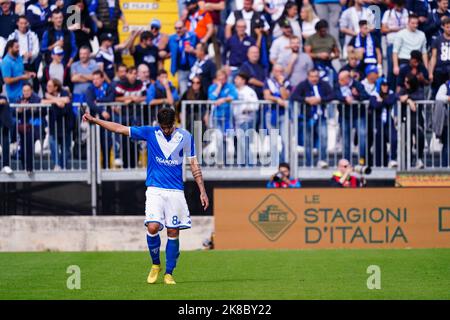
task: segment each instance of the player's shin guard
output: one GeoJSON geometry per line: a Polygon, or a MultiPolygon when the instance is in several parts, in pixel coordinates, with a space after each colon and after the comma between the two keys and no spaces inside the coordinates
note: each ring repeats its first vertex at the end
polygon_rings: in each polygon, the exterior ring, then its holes
{"type": "Polygon", "coordinates": [[[166,251],[166,274],[172,274],[173,271],[176,266],[177,260],[179,256],[180,252],[179,251],[179,239],[177,238],[173,238],[169,237],[167,242],[166,251]]]}
{"type": "Polygon", "coordinates": [[[158,232],[154,235],[153,235],[147,232],[147,242],[150,254],[152,261],[153,264],[159,265],[160,263],[160,250],[161,240],[158,232]]]}

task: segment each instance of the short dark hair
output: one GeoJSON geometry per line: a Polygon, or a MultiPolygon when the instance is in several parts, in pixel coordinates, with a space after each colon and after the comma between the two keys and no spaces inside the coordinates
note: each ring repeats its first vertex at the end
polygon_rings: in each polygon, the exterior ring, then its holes
{"type": "Polygon", "coordinates": [[[408,21],[412,19],[419,19],[419,16],[417,14],[413,13],[411,13],[410,15],[409,13],[408,21]]]}
{"type": "Polygon", "coordinates": [[[15,43],[18,43],[18,40],[16,39],[12,39],[7,42],[4,50],[5,54],[13,47],[15,43]]]}
{"type": "Polygon", "coordinates": [[[153,39],[153,34],[149,31],[144,31],[140,36],[140,40],[143,41],[149,39],[153,39]]]}
{"type": "Polygon", "coordinates": [[[412,50],[410,54],[410,59],[414,59],[418,61],[420,63],[422,63],[422,53],[418,50],[412,50]]]}
{"type": "Polygon", "coordinates": [[[128,68],[126,64],[122,63],[120,63],[119,65],[118,63],[117,69],[122,68],[128,69],[126,68],[128,68]]]}
{"type": "Polygon", "coordinates": [[[95,70],[92,74],[94,77],[94,75],[98,75],[103,78],[104,78],[104,74],[103,71],[99,70],[95,70]]]}
{"type": "Polygon", "coordinates": [[[242,72],[240,72],[236,75],[245,80],[245,83],[247,83],[250,78],[249,74],[245,72],[240,71],[242,72]]]}
{"type": "Polygon", "coordinates": [[[442,22],[442,26],[444,26],[448,24],[450,24],[450,17],[445,17],[447,18],[444,18],[442,22]]]}
{"type": "Polygon", "coordinates": [[[364,20],[360,20],[359,22],[359,26],[361,27],[368,24],[368,21],[363,19],[364,20]]]}
{"type": "Polygon", "coordinates": [[[30,87],[33,91],[33,87],[29,82],[25,82],[22,86],[22,88],[26,86],[30,87]]]}
{"type": "Polygon", "coordinates": [[[25,19],[28,23],[28,20],[26,16],[24,15],[20,15],[17,20],[18,21],[22,19],[25,19]]]}
{"type": "Polygon", "coordinates": [[[52,11],[51,15],[62,14],[63,14],[63,11],[61,9],[57,8],[56,9],[52,11]]]}
{"type": "Polygon", "coordinates": [[[281,167],[287,168],[290,172],[290,165],[288,163],[284,162],[283,162],[279,164],[279,168],[283,168],[281,167]]]}
{"type": "Polygon", "coordinates": [[[161,69],[159,70],[158,70],[157,74],[158,78],[159,76],[164,74],[168,74],[168,73],[165,69],[161,69]]]}
{"type": "Polygon", "coordinates": [[[137,72],[137,68],[134,66],[131,66],[127,67],[127,73],[131,73],[135,71],[137,72]]]}
{"type": "Polygon", "coordinates": [[[87,50],[91,52],[91,48],[90,47],[86,45],[82,45],[79,49],[79,52],[81,52],[81,50],[87,50]]]}
{"type": "Polygon", "coordinates": [[[169,107],[164,107],[160,109],[157,114],[158,123],[161,125],[166,125],[170,126],[174,124],[175,122],[175,111],[173,108],[169,107]]]}
{"type": "Polygon", "coordinates": [[[323,20],[318,21],[315,26],[315,30],[318,31],[321,29],[326,28],[330,27],[329,26],[328,22],[326,20],[322,19],[323,20]]]}
{"type": "Polygon", "coordinates": [[[319,70],[314,68],[312,69],[310,69],[307,73],[307,75],[310,75],[312,73],[319,72],[319,70]]]}
{"type": "Polygon", "coordinates": [[[200,42],[196,45],[199,46],[200,46],[202,51],[204,52],[202,53],[208,54],[208,48],[207,44],[200,42]]]}

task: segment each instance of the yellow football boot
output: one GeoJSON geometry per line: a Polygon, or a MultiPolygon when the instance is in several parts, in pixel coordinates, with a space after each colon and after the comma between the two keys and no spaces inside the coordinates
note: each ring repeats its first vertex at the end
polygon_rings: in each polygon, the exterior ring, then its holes
{"type": "Polygon", "coordinates": [[[176,284],[176,283],[172,275],[170,274],[165,274],[164,277],[164,283],[169,285],[173,285],[176,284]]]}
{"type": "Polygon", "coordinates": [[[157,280],[161,269],[160,265],[154,265],[156,264],[152,265],[150,272],[147,279],[147,283],[152,284],[154,284],[157,280]]]}

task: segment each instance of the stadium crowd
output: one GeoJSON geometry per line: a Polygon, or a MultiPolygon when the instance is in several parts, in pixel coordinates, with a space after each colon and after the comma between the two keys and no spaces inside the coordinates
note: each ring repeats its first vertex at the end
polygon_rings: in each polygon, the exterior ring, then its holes
{"type": "MultiPolygon", "coordinates": [[[[396,126],[399,120],[396,106],[398,101],[412,112],[414,120],[411,128],[418,154],[415,167],[423,168],[424,119],[415,102],[422,100],[450,101],[450,13],[448,0],[305,0],[301,1],[281,0],[185,0],[180,9],[180,20],[175,23],[173,35],[161,33],[161,20],[149,18],[149,28],[131,29],[127,39],[119,40],[119,20],[125,29],[129,28],[119,0],[0,0],[0,36],[1,78],[4,96],[0,97],[0,118],[3,171],[11,174],[9,143],[19,142],[19,150],[32,150],[36,138],[30,134],[29,125],[45,126],[44,120],[40,123],[31,123],[32,116],[17,117],[6,106],[11,103],[52,103],[48,119],[51,151],[56,170],[66,166],[71,143],[69,133],[81,124],[76,122],[78,109],[72,107],[72,103],[86,102],[91,113],[109,121],[117,113],[121,122],[128,125],[141,123],[143,119],[130,116],[126,109],[130,106],[143,103],[149,108],[172,104],[179,112],[181,100],[214,100],[216,108],[209,125],[224,130],[233,127],[248,128],[254,125],[261,112],[265,111],[266,126],[282,120],[284,113],[295,101],[306,106],[298,116],[307,137],[313,134],[321,137],[319,145],[311,145],[311,139],[304,139],[307,165],[326,167],[326,118],[331,117],[330,101],[339,100],[337,111],[344,144],[343,157],[351,159],[351,130],[357,129],[360,155],[366,155],[366,141],[374,141],[375,159],[362,157],[359,161],[375,165],[396,166],[396,152],[387,157],[387,140],[396,151],[396,126]],[[231,111],[230,104],[233,100],[252,102],[267,100],[273,103],[272,107],[260,111],[255,103],[243,104],[231,111]],[[359,101],[369,101],[369,113],[373,120],[367,129],[364,125],[367,114],[349,106],[359,101]],[[99,107],[98,102],[124,102],[121,108],[99,107]],[[123,54],[132,54],[134,66],[122,64],[123,54]],[[322,149],[317,163],[312,163],[312,148],[322,149]],[[12,129],[17,122],[24,128],[17,137],[12,129]],[[170,59],[170,69],[166,71],[163,64],[166,59],[170,59]],[[178,83],[169,82],[169,73],[176,77],[178,83]],[[381,139],[382,130],[389,139],[381,139]],[[78,19],[73,19],[74,12],[79,14],[78,19]],[[370,9],[374,4],[380,11],[370,9]]],[[[433,130],[443,145],[442,167],[448,166],[448,119],[448,109],[441,103],[433,122],[433,130]]],[[[28,172],[32,170],[31,162],[23,161],[28,172]]],[[[123,139],[122,144],[134,143],[123,139]]],[[[21,155],[21,159],[32,158],[21,155]]]]}

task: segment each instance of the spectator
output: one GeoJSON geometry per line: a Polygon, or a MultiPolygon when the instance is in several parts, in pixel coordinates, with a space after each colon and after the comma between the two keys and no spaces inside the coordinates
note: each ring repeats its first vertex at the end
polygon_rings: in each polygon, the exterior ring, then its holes
{"type": "MultiPolygon", "coordinates": [[[[208,124],[208,116],[206,106],[205,104],[189,103],[186,107],[185,124],[185,128],[190,132],[194,132],[194,121],[202,121],[202,136],[208,124]]],[[[188,89],[182,96],[180,100],[176,104],[179,116],[183,117],[182,112],[182,107],[181,105],[183,101],[202,101],[207,100],[207,94],[205,88],[202,88],[202,82],[200,76],[194,76],[191,81],[191,85],[188,89]]]]}
{"type": "MultiPolygon", "coordinates": [[[[390,89],[387,81],[383,79],[380,83],[374,94],[371,94],[369,108],[372,117],[369,121],[369,137],[372,137],[375,131],[375,143],[373,151],[375,159],[375,166],[387,166],[390,168],[397,167],[397,132],[395,126],[394,120],[391,115],[397,113],[397,95],[390,89]],[[390,153],[388,153],[388,142],[390,145],[390,153]],[[375,125],[373,128],[373,122],[375,125]]],[[[372,157],[369,152],[369,166],[373,165],[372,157]]],[[[374,140],[369,138],[369,145],[374,140]]]]}
{"type": "Polygon", "coordinates": [[[148,103],[152,106],[159,106],[163,107],[164,105],[168,105],[173,106],[179,99],[178,93],[177,93],[176,89],[168,79],[168,75],[166,70],[163,69],[158,72],[157,80],[152,84],[151,84],[147,91],[146,96],[146,103],[148,103]]]}
{"type": "Polygon", "coordinates": [[[52,12],[51,18],[52,22],[52,26],[50,27],[44,32],[41,44],[41,52],[47,57],[45,62],[50,63],[50,54],[53,49],[57,46],[63,48],[64,53],[63,60],[63,64],[71,67],[77,54],[77,48],[75,38],[73,32],[64,27],[63,13],[59,9],[52,12]]]}
{"type": "Polygon", "coordinates": [[[231,110],[231,102],[238,99],[238,94],[236,88],[234,84],[228,82],[228,75],[226,70],[223,68],[217,71],[215,80],[208,90],[208,100],[215,101],[212,110],[212,123],[208,124],[214,128],[219,129],[223,134],[228,129],[232,129],[232,124],[231,119],[232,115],[231,110]]]}
{"type": "Polygon", "coordinates": [[[232,37],[234,27],[237,27],[237,23],[239,20],[243,19],[245,23],[245,34],[252,37],[254,39],[256,39],[264,33],[268,33],[270,27],[263,15],[259,12],[255,11],[253,7],[253,0],[243,0],[243,8],[230,13],[226,21],[225,34],[225,39],[228,39],[232,37]]]}
{"type": "Polygon", "coordinates": [[[365,181],[363,179],[359,179],[353,174],[353,168],[350,163],[347,159],[341,159],[338,163],[338,171],[334,172],[331,181],[331,186],[335,187],[354,188],[362,187],[365,185],[365,181]]]}
{"type": "Polygon", "coordinates": [[[236,33],[231,36],[226,42],[223,52],[223,63],[228,66],[231,71],[231,81],[233,81],[234,77],[239,71],[239,69],[244,62],[247,61],[247,55],[248,49],[252,46],[256,45],[256,41],[251,37],[245,33],[245,21],[242,19],[236,22],[236,33]]]}
{"type": "Polygon", "coordinates": [[[28,29],[28,20],[23,16],[18,17],[17,26],[19,28],[9,35],[8,40],[14,39],[18,41],[19,45],[19,53],[22,58],[24,65],[24,69],[28,71],[36,73],[38,70],[38,63],[41,61],[38,57],[40,50],[39,44],[39,40],[36,34],[32,31],[28,29]]]}
{"type": "Polygon", "coordinates": [[[188,14],[185,24],[186,30],[189,32],[195,33],[198,39],[202,43],[207,44],[212,36],[214,31],[213,21],[211,16],[209,12],[203,9],[199,9],[198,0],[185,0],[185,5],[187,6],[188,14]]]}
{"type": "MultiPolygon", "coordinates": [[[[305,5],[303,5],[300,12],[300,17],[302,21],[301,26],[302,36],[304,40],[305,40],[315,33],[315,27],[316,23],[320,20],[315,13],[313,7],[309,4],[305,5]]],[[[338,40],[338,37],[334,38],[338,40]]]]}
{"type": "Polygon", "coordinates": [[[25,71],[22,57],[19,54],[20,50],[18,41],[14,39],[8,41],[6,45],[5,50],[7,53],[3,59],[1,66],[1,71],[4,81],[6,85],[6,90],[7,96],[9,101],[15,101],[19,98],[22,93],[22,87],[25,81],[35,78],[36,74],[33,72],[25,71]]]}
{"type": "MultiPolygon", "coordinates": [[[[115,74],[115,76],[111,82],[114,88],[118,83],[122,81],[126,81],[127,70],[128,68],[125,64],[121,63],[117,65],[117,70],[115,74]]],[[[105,81],[109,82],[108,81],[106,74],[104,72],[105,76],[105,81]]]]}
{"type": "MultiPolygon", "coordinates": [[[[128,126],[133,126],[140,125],[141,121],[140,114],[137,110],[136,104],[140,104],[146,100],[146,92],[143,83],[139,80],[137,80],[137,71],[135,67],[128,67],[125,79],[116,84],[115,89],[115,101],[123,103],[123,105],[114,111],[120,113],[120,119],[122,124],[128,126]]],[[[135,168],[137,164],[137,145],[135,141],[131,140],[126,136],[121,136],[121,151],[123,162],[123,168],[135,168]]]]}
{"type": "Polygon", "coordinates": [[[58,171],[62,169],[68,168],[69,160],[71,156],[71,145],[72,141],[71,137],[74,126],[74,114],[72,110],[71,100],[67,91],[63,89],[62,84],[59,80],[54,79],[50,79],[47,83],[45,98],[40,102],[53,104],[50,109],[49,122],[50,144],[52,159],[54,163],[54,170],[58,171]]]}
{"type": "Polygon", "coordinates": [[[246,73],[249,77],[248,85],[255,91],[259,99],[262,100],[263,98],[263,92],[264,82],[266,78],[266,72],[264,68],[259,64],[260,54],[258,46],[253,46],[248,49],[247,54],[247,61],[243,63],[240,69],[239,68],[239,73],[246,73]]]}
{"type": "Polygon", "coordinates": [[[450,80],[450,17],[443,20],[444,33],[438,37],[433,41],[431,52],[431,56],[429,68],[429,78],[432,83],[433,92],[432,95],[434,97],[438,89],[443,84],[448,80],[450,80]]]}
{"type": "Polygon", "coordinates": [[[169,47],[171,59],[171,72],[173,75],[177,74],[180,94],[183,94],[187,90],[189,78],[190,70],[195,62],[196,59],[195,54],[195,47],[197,43],[197,38],[195,33],[187,32],[185,27],[182,21],[177,21],[175,24],[175,29],[176,33],[169,38],[169,47]]]}
{"type": "Polygon", "coordinates": [[[406,7],[408,11],[413,13],[418,16],[418,21],[422,27],[427,21],[428,13],[430,12],[432,8],[430,5],[435,0],[406,0],[406,7]]]}
{"type": "MultiPolygon", "coordinates": [[[[17,109],[17,126],[20,139],[19,156],[21,162],[28,174],[31,174],[33,170],[34,148],[34,142],[39,139],[40,135],[42,138],[43,126],[43,116],[45,116],[45,110],[43,112],[37,108],[19,107],[17,109]]],[[[22,88],[22,94],[15,103],[28,104],[40,103],[41,99],[37,94],[33,92],[33,88],[29,83],[25,83],[22,88]]]]}
{"type": "Polygon", "coordinates": [[[376,95],[377,93],[377,87],[379,76],[377,67],[373,65],[367,65],[365,69],[365,74],[366,76],[361,82],[365,90],[368,94],[370,96],[376,95]]]}
{"type": "MultiPolygon", "coordinates": [[[[260,50],[261,57],[260,62],[263,66],[265,68],[269,69],[269,65],[270,63],[268,55],[268,50],[271,39],[269,35],[270,27],[262,13],[254,10],[253,7],[253,0],[244,0],[242,9],[231,12],[226,21],[225,34],[225,39],[230,39],[233,34],[237,32],[237,25],[239,20],[243,19],[245,22],[245,34],[255,40],[256,44],[260,50]]],[[[233,75],[237,74],[237,69],[233,75]]],[[[224,61],[223,55],[222,60],[224,61]]]]}
{"type": "Polygon", "coordinates": [[[405,64],[408,64],[410,59],[411,51],[418,50],[422,53],[424,65],[428,68],[428,58],[426,44],[426,38],[424,33],[418,29],[419,20],[417,16],[413,14],[409,15],[407,28],[402,30],[398,32],[395,38],[392,57],[393,63],[393,72],[395,76],[398,76],[400,72],[400,67],[405,64]]]}
{"type": "Polygon", "coordinates": [[[432,43],[433,40],[438,37],[444,32],[443,27],[443,22],[446,18],[450,18],[449,1],[447,0],[437,0],[437,8],[428,13],[427,23],[424,25],[423,30],[426,34],[428,43],[432,43]]]}
{"type": "Polygon", "coordinates": [[[51,11],[48,0],[38,0],[35,4],[30,4],[26,10],[26,15],[28,22],[29,20],[31,30],[36,33],[40,41],[41,41],[44,33],[50,25],[51,11]]]}
{"type": "Polygon", "coordinates": [[[271,76],[265,80],[263,92],[264,94],[264,99],[273,102],[269,105],[264,105],[263,128],[266,129],[279,129],[281,136],[283,148],[279,158],[284,160],[286,153],[288,134],[286,125],[287,123],[286,118],[289,95],[291,90],[290,82],[285,78],[283,65],[275,64],[272,69],[271,76]]]}
{"type": "Polygon", "coordinates": [[[82,46],[79,51],[79,56],[80,60],[72,64],[71,69],[71,80],[74,85],[73,90],[73,102],[86,102],[86,98],[85,94],[92,81],[93,77],[93,72],[100,69],[97,64],[91,57],[91,49],[87,46],[82,46]]]}
{"type": "Polygon", "coordinates": [[[257,117],[255,112],[259,110],[258,99],[255,91],[247,85],[249,78],[247,74],[241,72],[237,74],[234,80],[238,96],[238,100],[244,102],[233,105],[234,128],[236,129],[237,144],[238,148],[237,157],[237,164],[242,165],[248,165],[246,164],[255,165],[257,160],[255,156],[250,156],[250,138],[248,132],[249,129],[256,129],[256,125],[257,117]]]}
{"type": "Polygon", "coordinates": [[[119,44],[118,25],[119,20],[121,20],[123,25],[124,30],[128,30],[128,24],[122,11],[119,0],[92,0],[88,8],[89,14],[91,18],[95,24],[97,28],[97,34],[111,33],[112,37],[113,44],[115,45],[119,44]]]}
{"type": "MultiPolygon", "coordinates": [[[[198,43],[195,48],[195,54],[197,59],[194,64],[191,70],[189,77],[189,82],[192,86],[192,80],[197,76],[201,76],[202,85],[201,87],[205,90],[210,86],[216,76],[216,66],[214,62],[208,57],[207,52],[208,52],[207,45],[203,43],[198,43]]],[[[205,91],[205,95],[207,92],[205,91]]]]}
{"type": "Polygon", "coordinates": [[[322,80],[323,79],[329,82],[331,86],[333,86],[336,78],[336,73],[331,63],[335,59],[339,58],[340,53],[339,52],[338,45],[335,38],[328,34],[328,22],[324,20],[321,20],[315,25],[316,33],[307,39],[305,45],[304,50],[313,60],[316,69],[318,69],[322,80]]]}
{"type": "Polygon", "coordinates": [[[11,5],[11,0],[0,0],[0,10],[1,8],[0,17],[0,36],[6,39],[13,32],[16,27],[18,19],[18,16],[14,11],[11,5]]]}
{"type": "Polygon", "coordinates": [[[149,31],[144,31],[140,36],[140,42],[135,46],[130,46],[130,52],[133,56],[134,60],[134,65],[138,66],[143,63],[147,65],[150,71],[150,77],[153,81],[156,80],[157,74],[159,67],[159,59],[160,61],[159,53],[159,49],[153,43],[153,34],[149,31]]]}
{"type": "Polygon", "coordinates": [[[279,21],[288,21],[292,29],[292,34],[301,38],[302,36],[302,29],[298,13],[298,7],[296,3],[290,0],[286,4],[285,8],[283,13],[278,20],[274,21],[275,22],[272,34],[273,38],[276,39],[282,35],[282,31],[279,24],[279,21]]]}
{"type": "Polygon", "coordinates": [[[355,52],[351,52],[348,56],[348,60],[347,58],[348,63],[341,68],[339,72],[344,71],[349,71],[351,75],[352,78],[358,81],[361,81],[364,77],[364,71],[361,71],[360,65],[360,61],[357,56],[355,52]]]}
{"type": "Polygon", "coordinates": [[[3,96],[0,96],[0,135],[2,150],[2,172],[3,172],[9,175],[13,174],[13,171],[10,166],[10,134],[13,130],[14,125],[14,121],[11,115],[11,110],[7,98],[3,96]]]}
{"type": "Polygon", "coordinates": [[[204,10],[210,13],[213,22],[214,32],[212,37],[212,41],[214,49],[214,57],[217,67],[221,67],[220,48],[221,45],[224,41],[224,28],[221,22],[221,13],[225,8],[225,0],[204,0],[204,10]]]}
{"type": "MultiPolygon", "coordinates": [[[[290,51],[286,50],[290,45],[290,40],[293,35],[292,29],[288,20],[280,20],[278,23],[282,30],[282,35],[273,41],[270,50],[270,61],[273,65],[277,63],[281,60],[286,58],[283,56],[288,56],[290,51]]],[[[301,48],[301,42],[300,45],[301,48]]]]}
{"type": "MultiPolygon", "coordinates": [[[[319,18],[325,21],[329,21],[330,27],[330,32],[331,36],[335,39],[339,39],[339,17],[341,13],[341,9],[340,0],[313,0],[315,9],[319,18]]],[[[313,1],[304,1],[306,4],[313,1]]]]}
{"type": "Polygon", "coordinates": [[[409,64],[402,66],[398,77],[398,81],[397,92],[398,92],[400,87],[404,87],[404,81],[407,75],[411,74],[416,76],[418,81],[421,88],[424,89],[425,86],[429,84],[429,76],[428,71],[424,65],[423,66],[422,57],[420,51],[413,50],[411,52],[411,56],[409,64]]]}
{"type": "Polygon", "coordinates": [[[393,0],[394,8],[386,11],[383,16],[382,21],[382,26],[381,31],[386,34],[387,46],[387,52],[386,54],[388,58],[387,60],[388,76],[387,80],[389,84],[390,89],[393,90],[395,89],[395,79],[393,71],[393,67],[392,58],[394,42],[395,38],[399,32],[407,27],[409,14],[407,9],[405,7],[405,0],[393,0]]]}
{"type": "Polygon", "coordinates": [[[47,86],[47,82],[51,79],[55,79],[62,83],[63,87],[67,88],[71,84],[70,79],[70,68],[62,63],[62,61],[64,54],[64,50],[60,47],[55,47],[52,49],[51,62],[43,69],[43,76],[41,80],[43,93],[45,91],[47,86]]]}
{"type": "Polygon", "coordinates": [[[368,157],[365,155],[369,152],[366,147],[367,137],[367,129],[366,125],[367,115],[365,105],[357,103],[369,99],[369,96],[361,83],[352,79],[349,71],[341,71],[338,78],[339,87],[336,88],[335,93],[336,98],[342,103],[338,105],[339,117],[339,122],[341,125],[341,130],[344,154],[344,157],[348,159],[352,159],[351,149],[352,143],[351,135],[352,129],[356,129],[359,145],[359,151],[358,155],[360,164],[365,164],[368,157]]]}
{"type": "Polygon", "coordinates": [[[139,64],[137,68],[137,79],[141,81],[143,84],[146,91],[154,81],[150,78],[150,71],[149,67],[145,64],[139,64]]]}
{"type": "Polygon", "coordinates": [[[450,93],[450,79],[447,82],[441,85],[436,96],[436,104],[432,116],[432,127],[433,131],[442,144],[441,163],[441,167],[448,167],[449,161],[449,146],[450,136],[449,138],[450,130],[449,131],[450,123],[449,115],[450,93]]]}
{"type": "Polygon", "coordinates": [[[161,26],[161,22],[157,19],[153,18],[150,24],[150,31],[152,34],[152,41],[153,45],[157,47],[159,51],[159,56],[162,60],[159,60],[159,65],[158,69],[161,69],[163,66],[163,62],[165,58],[167,58],[168,52],[167,54],[166,48],[168,44],[169,40],[169,38],[167,34],[163,33],[160,32],[161,26]]]}
{"type": "Polygon", "coordinates": [[[132,31],[129,36],[125,42],[119,44],[113,45],[113,37],[111,33],[101,34],[99,38],[100,47],[95,59],[98,64],[100,69],[105,73],[105,77],[106,81],[110,83],[114,76],[114,69],[116,61],[115,58],[117,52],[120,52],[130,47],[134,41],[138,34],[136,31],[132,31]]]}
{"type": "Polygon", "coordinates": [[[283,59],[278,61],[279,64],[287,66],[286,67],[285,71],[292,87],[296,87],[300,82],[304,81],[307,77],[307,73],[314,68],[314,64],[310,56],[305,53],[301,52],[300,45],[300,38],[294,35],[290,40],[290,44],[286,50],[288,54],[283,55],[283,59]]]}
{"type": "Polygon", "coordinates": [[[72,0],[73,5],[75,5],[79,11],[80,20],[69,27],[69,30],[73,31],[75,38],[76,43],[78,48],[82,46],[88,46],[92,52],[92,48],[90,42],[93,38],[97,30],[96,26],[89,14],[87,0],[72,0]]]}
{"type": "Polygon", "coordinates": [[[271,176],[270,180],[265,187],[270,188],[300,188],[301,184],[299,180],[297,179],[291,179],[290,176],[290,167],[288,163],[280,163],[279,165],[278,172],[271,176]]]}
{"type": "Polygon", "coordinates": [[[364,0],[355,0],[354,5],[343,11],[341,16],[339,20],[340,30],[345,35],[344,48],[344,58],[347,54],[346,46],[350,43],[351,39],[359,34],[360,30],[359,22],[362,20],[366,20],[368,23],[369,32],[373,31],[375,27],[375,17],[372,11],[365,7],[364,6],[364,0]]]}
{"type": "Polygon", "coordinates": [[[368,23],[366,20],[360,20],[359,22],[360,32],[356,36],[352,38],[347,47],[348,52],[355,52],[357,56],[360,61],[360,69],[365,70],[367,66],[372,65],[378,66],[379,73],[382,74],[382,60],[381,43],[379,42],[377,37],[375,37],[370,33],[368,23]]]}
{"type": "MultiPolygon", "coordinates": [[[[105,81],[104,73],[100,70],[95,70],[92,75],[92,83],[90,83],[86,91],[86,102],[89,108],[89,112],[94,116],[98,115],[101,120],[111,120],[111,112],[110,107],[99,106],[98,103],[107,103],[114,102],[115,98],[115,92],[113,87],[105,81]]],[[[102,168],[108,168],[110,151],[112,144],[112,138],[110,133],[102,128],[100,128],[100,140],[102,155],[102,168]]]]}
{"type": "MultiPolygon", "coordinates": [[[[423,158],[424,154],[424,129],[424,120],[422,112],[419,108],[415,101],[425,100],[424,89],[420,87],[417,77],[409,73],[404,80],[404,87],[401,88],[398,94],[400,98],[399,99],[402,104],[401,113],[401,120],[405,126],[408,120],[410,123],[410,142],[406,141],[405,146],[410,144],[410,159],[413,160],[412,153],[412,141],[414,137],[416,148],[416,154],[415,169],[422,169],[424,166],[423,158]],[[410,118],[407,117],[407,109],[410,108],[410,118]]],[[[406,155],[406,150],[401,151],[406,155]]]]}
{"type": "Polygon", "coordinates": [[[318,157],[317,168],[328,168],[327,157],[327,129],[326,112],[327,108],[326,103],[332,101],[334,97],[333,90],[328,83],[320,79],[318,70],[313,69],[308,71],[307,79],[299,83],[295,88],[291,96],[290,101],[302,104],[299,113],[299,141],[301,141],[301,135],[305,129],[305,154],[306,166],[311,166],[313,162],[313,155],[312,150],[317,139],[317,143],[319,152],[318,157]]]}

